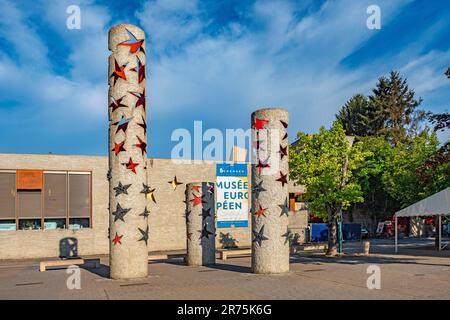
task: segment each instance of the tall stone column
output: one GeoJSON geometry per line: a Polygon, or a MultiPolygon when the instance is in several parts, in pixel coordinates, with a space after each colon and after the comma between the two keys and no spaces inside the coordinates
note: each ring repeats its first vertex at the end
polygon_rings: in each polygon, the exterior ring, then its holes
{"type": "Polygon", "coordinates": [[[288,186],[289,167],[288,162],[288,151],[289,145],[286,131],[288,124],[288,111],[280,108],[268,108],[255,111],[251,116],[252,128],[252,143],[254,151],[252,162],[252,267],[253,273],[264,274],[289,272],[289,244],[290,232],[288,228],[289,201],[288,186]]]}
{"type": "Polygon", "coordinates": [[[188,266],[198,266],[215,264],[215,212],[214,189],[214,183],[208,182],[187,183],[186,190],[186,212],[187,234],[187,254],[186,261],[188,266]]]}
{"type": "Polygon", "coordinates": [[[148,190],[146,162],[147,158],[146,111],[145,90],[146,86],[145,69],[145,34],[143,30],[135,26],[127,24],[120,24],[111,28],[109,32],[109,49],[112,53],[109,57],[109,169],[108,177],[109,181],[109,204],[110,218],[109,222],[110,250],[110,277],[114,279],[128,279],[146,277],[148,273],[148,251],[147,244],[149,237],[148,214],[146,194],[148,190]]]}

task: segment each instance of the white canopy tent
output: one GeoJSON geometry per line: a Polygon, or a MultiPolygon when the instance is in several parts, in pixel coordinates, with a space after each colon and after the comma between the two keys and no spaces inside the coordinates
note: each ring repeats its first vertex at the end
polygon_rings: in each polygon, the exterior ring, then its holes
{"type": "Polygon", "coordinates": [[[439,233],[435,233],[439,236],[439,251],[441,248],[441,219],[442,215],[450,215],[450,187],[445,189],[418,202],[407,207],[395,213],[395,252],[398,252],[398,238],[397,223],[398,217],[406,217],[425,216],[423,215],[432,216],[438,216],[438,225],[436,229],[439,230],[439,233]]]}

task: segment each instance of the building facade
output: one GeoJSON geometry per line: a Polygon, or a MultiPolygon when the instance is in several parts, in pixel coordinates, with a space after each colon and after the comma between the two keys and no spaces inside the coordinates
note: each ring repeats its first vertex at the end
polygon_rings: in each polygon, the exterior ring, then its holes
{"type": "MultiPolygon", "coordinates": [[[[101,156],[73,156],[45,154],[0,154],[0,259],[27,259],[62,256],[67,244],[75,247],[79,256],[108,254],[109,250],[108,228],[109,224],[108,201],[109,195],[108,178],[108,158],[101,156]]],[[[198,181],[215,181],[216,161],[195,161],[163,159],[147,159],[148,183],[152,191],[148,198],[150,232],[148,246],[149,252],[155,251],[182,250],[186,248],[185,193],[187,183],[198,181]],[[173,183],[175,176],[178,183],[173,183]]],[[[216,247],[247,247],[251,245],[251,227],[243,228],[218,228],[216,234],[216,247]]],[[[302,229],[307,222],[305,209],[291,213],[289,223],[301,239],[302,229]]],[[[298,188],[292,186],[293,192],[299,192],[298,188]]]]}

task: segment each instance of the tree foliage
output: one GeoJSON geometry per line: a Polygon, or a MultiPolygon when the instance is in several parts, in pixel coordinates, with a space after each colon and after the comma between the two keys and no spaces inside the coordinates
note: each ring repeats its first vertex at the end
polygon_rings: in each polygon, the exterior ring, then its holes
{"type": "Polygon", "coordinates": [[[362,152],[362,143],[351,145],[340,123],[336,121],[329,131],[322,126],[317,134],[311,135],[299,132],[297,136],[297,140],[290,150],[290,179],[306,187],[304,198],[309,210],[316,216],[325,218],[329,223],[329,250],[336,250],[336,231],[335,224],[338,214],[354,203],[363,201],[361,187],[352,172],[362,164],[368,152],[362,152]]]}

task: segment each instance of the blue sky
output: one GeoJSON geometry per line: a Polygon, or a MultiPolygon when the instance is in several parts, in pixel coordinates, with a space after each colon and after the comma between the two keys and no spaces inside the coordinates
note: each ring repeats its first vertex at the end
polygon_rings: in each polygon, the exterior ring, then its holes
{"type": "MultiPolygon", "coordinates": [[[[422,108],[436,112],[448,111],[450,102],[450,81],[443,74],[450,65],[450,1],[355,0],[351,1],[214,0],[204,1],[163,0],[147,1],[36,0],[22,1],[0,0],[0,152],[107,155],[107,30],[116,23],[126,22],[140,25],[147,33],[149,156],[168,158],[175,143],[169,139],[175,128],[192,129],[194,120],[203,120],[203,129],[212,128],[224,129],[248,128],[251,112],[261,107],[280,106],[290,110],[290,136],[292,141],[297,131],[315,132],[321,125],[329,126],[340,107],[355,93],[368,94],[378,78],[393,69],[400,71],[424,101],[422,108]],[[66,29],[66,8],[73,3],[81,7],[81,30],[66,29]],[[370,30],[366,27],[367,7],[376,3],[381,9],[381,30],[370,30]]],[[[448,138],[448,133],[440,133],[441,139],[448,138]]]]}

